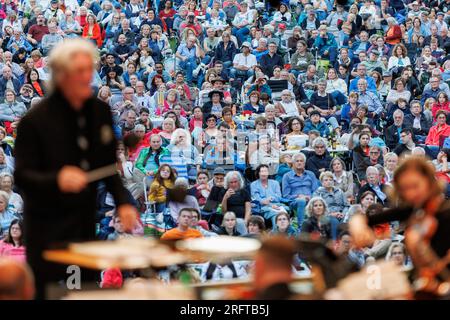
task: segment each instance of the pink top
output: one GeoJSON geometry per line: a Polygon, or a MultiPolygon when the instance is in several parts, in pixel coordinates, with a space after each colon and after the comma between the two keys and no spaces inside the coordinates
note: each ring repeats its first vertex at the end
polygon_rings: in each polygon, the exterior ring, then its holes
{"type": "Polygon", "coordinates": [[[24,246],[16,247],[11,244],[0,241],[0,256],[3,257],[9,257],[16,260],[20,262],[26,262],[26,255],[25,248],[24,246]]]}

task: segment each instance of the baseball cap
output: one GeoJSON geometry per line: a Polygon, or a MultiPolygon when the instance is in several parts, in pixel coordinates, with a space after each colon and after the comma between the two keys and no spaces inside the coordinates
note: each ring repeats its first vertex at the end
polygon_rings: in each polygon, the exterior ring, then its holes
{"type": "Polygon", "coordinates": [[[242,50],[242,47],[246,47],[250,49],[251,49],[251,44],[248,42],[246,41],[242,43],[241,48],[242,50]]]}
{"type": "Polygon", "coordinates": [[[224,169],[221,167],[216,167],[213,172],[213,175],[224,175],[226,174],[224,169]]]}

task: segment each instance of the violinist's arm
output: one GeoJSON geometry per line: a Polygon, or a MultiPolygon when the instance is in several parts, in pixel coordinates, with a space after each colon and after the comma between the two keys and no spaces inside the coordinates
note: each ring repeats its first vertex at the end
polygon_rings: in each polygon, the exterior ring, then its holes
{"type": "Polygon", "coordinates": [[[379,224],[395,221],[404,221],[408,219],[411,215],[413,211],[411,208],[396,208],[392,209],[388,209],[367,217],[369,226],[373,226],[379,224]]]}

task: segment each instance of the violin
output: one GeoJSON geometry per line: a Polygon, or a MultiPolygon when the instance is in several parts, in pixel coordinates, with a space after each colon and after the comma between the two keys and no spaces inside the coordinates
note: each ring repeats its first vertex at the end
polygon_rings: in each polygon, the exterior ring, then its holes
{"type": "Polygon", "coordinates": [[[432,296],[437,298],[450,297],[450,272],[447,267],[450,263],[450,249],[445,257],[441,258],[437,255],[431,246],[431,240],[435,233],[438,227],[438,222],[435,216],[441,201],[429,201],[424,209],[418,209],[412,214],[405,233],[405,243],[414,265],[417,271],[417,279],[414,281],[413,286],[416,293],[416,297],[428,297],[432,296]]]}

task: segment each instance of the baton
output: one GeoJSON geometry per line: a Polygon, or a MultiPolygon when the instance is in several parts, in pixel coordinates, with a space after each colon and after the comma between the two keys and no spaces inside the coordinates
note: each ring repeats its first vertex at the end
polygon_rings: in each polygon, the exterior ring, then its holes
{"type": "Polygon", "coordinates": [[[107,177],[113,176],[117,174],[117,169],[116,164],[113,164],[106,166],[95,169],[88,172],[87,173],[88,179],[88,183],[94,182],[103,179],[107,177]]]}

